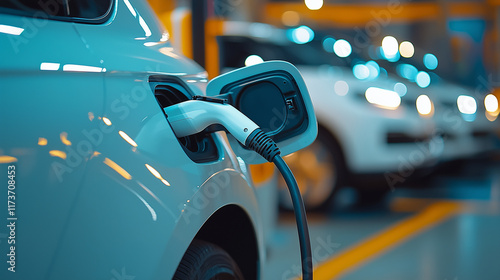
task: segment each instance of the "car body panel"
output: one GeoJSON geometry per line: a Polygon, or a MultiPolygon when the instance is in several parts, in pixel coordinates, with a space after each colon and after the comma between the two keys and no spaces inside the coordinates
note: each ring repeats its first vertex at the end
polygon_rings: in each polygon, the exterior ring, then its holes
{"type": "MultiPolygon", "coordinates": [[[[0,64],[0,83],[2,87],[0,107],[1,130],[0,145],[2,154],[15,157],[18,205],[16,215],[19,219],[17,226],[18,250],[18,263],[32,264],[29,271],[35,275],[46,275],[48,269],[57,249],[55,245],[62,236],[65,222],[70,218],[72,205],[77,197],[84,174],[88,158],[78,154],[76,145],[68,144],[77,140],[76,135],[81,135],[82,129],[96,129],[98,124],[89,120],[89,111],[99,115],[103,113],[103,73],[89,73],[84,75],[75,72],[45,71],[41,69],[44,62],[58,62],[63,66],[69,64],[95,65],[98,60],[86,48],[71,26],[66,23],[45,20],[42,27],[37,27],[33,19],[1,14],[0,20],[3,24],[25,28],[21,35],[0,34],[0,42],[3,60],[0,64]],[[60,34],[66,34],[65,48],[72,51],[59,52],[53,42],[60,39],[60,34]],[[69,86],[87,84],[86,90],[69,86]],[[72,173],[67,178],[61,177],[64,172],[72,173]],[[79,52],[79,56],[75,57],[73,51],[79,52]],[[36,211],[37,216],[30,215],[32,211],[36,211]],[[38,259],[41,254],[47,258],[38,259]]],[[[1,217],[6,220],[7,211],[3,211],[1,217]]],[[[5,263],[7,258],[4,253],[1,259],[5,263]]]]}
{"type": "MultiPolygon", "coordinates": [[[[228,205],[237,205],[247,213],[255,231],[261,265],[265,259],[262,228],[256,193],[244,163],[236,158],[223,132],[213,135],[220,157],[208,163],[195,163],[185,153],[167,121],[151,90],[148,78],[152,75],[176,77],[196,94],[202,94],[207,75],[198,65],[178,54],[171,48],[164,30],[158,24],[149,6],[141,1],[130,1],[135,17],[124,1],[115,1],[115,10],[107,23],[96,25],[46,20],[32,36],[1,34],[2,53],[7,59],[0,63],[0,79],[2,86],[0,109],[1,123],[0,154],[16,167],[18,205],[16,215],[18,221],[16,250],[18,270],[15,274],[9,274],[8,279],[108,279],[125,274],[144,279],[171,279],[183,254],[200,228],[219,209],[228,205]],[[28,41],[17,45],[11,42],[21,39],[28,41]]],[[[37,19],[1,14],[0,23],[20,27],[37,19]]],[[[2,279],[8,277],[4,269],[0,274],[2,279]]],[[[0,259],[5,263],[8,257],[4,254],[0,259]]],[[[7,212],[3,212],[0,216],[5,221],[7,212]]]]}

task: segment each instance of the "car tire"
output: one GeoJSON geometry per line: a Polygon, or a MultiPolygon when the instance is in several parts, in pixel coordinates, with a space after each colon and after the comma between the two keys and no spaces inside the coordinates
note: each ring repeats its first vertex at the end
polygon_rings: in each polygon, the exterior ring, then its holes
{"type": "MultiPolygon", "coordinates": [[[[325,211],[330,204],[339,188],[344,185],[347,175],[346,168],[340,146],[333,136],[325,129],[320,126],[318,129],[318,134],[316,139],[311,145],[284,158],[295,176],[297,180],[303,199],[305,207],[309,211],[325,211]]],[[[280,208],[287,210],[292,210],[292,203],[285,183],[281,177],[279,181],[280,191],[280,208]]]]}
{"type": "Polygon", "coordinates": [[[244,278],[237,264],[225,250],[214,244],[200,240],[194,240],[189,247],[183,257],[172,280],[243,280],[244,278]]]}

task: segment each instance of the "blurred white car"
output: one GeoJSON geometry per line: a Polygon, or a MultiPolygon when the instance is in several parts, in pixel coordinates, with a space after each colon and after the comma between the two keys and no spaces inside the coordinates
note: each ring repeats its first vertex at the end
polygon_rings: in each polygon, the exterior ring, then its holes
{"type": "MultiPolygon", "coordinates": [[[[420,116],[412,105],[406,104],[404,96],[409,89],[400,81],[392,78],[373,61],[362,62],[353,54],[344,59],[331,52],[325,52],[322,38],[308,42],[295,42],[293,30],[287,31],[256,23],[240,23],[230,22],[225,25],[224,36],[219,37],[222,67],[235,68],[245,64],[276,59],[289,61],[298,67],[307,85],[314,105],[319,127],[317,140],[310,146],[286,158],[298,180],[306,206],[310,209],[321,209],[328,206],[337,189],[344,185],[353,185],[358,189],[361,200],[366,201],[379,199],[398,184],[404,182],[419,169],[435,164],[443,149],[442,135],[433,134],[436,126],[431,119],[420,116]]],[[[285,207],[289,207],[288,200],[284,199],[285,207]]]]}
{"type": "Polygon", "coordinates": [[[387,69],[405,79],[408,89],[408,94],[405,99],[409,106],[413,106],[423,117],[432,118],[436,125],[434,134],[442,136],[444,143],[444,149],[439,161],[443,162],[460,159],[464,159],[483,154],[498,148],[496,132],[498,125],[497,119],[499,112],[497,97],[492,94],[485,93],[478,88],[477,90],[452,83],[441,78],[435,73],[429,73],[429,84],[423,87],[418,86],[415,80],[416,73],[428,73],[424,71],[419,71],[416,66],[410,64],[411,60],[405,61],[388,65],[387,69]]]}
{"type": "MultiPolygon", "coordinates": [[[[27,1],[9,0],[0,2],[0,41],[2,57],[0,61],[0,158],[2,189],[0,199],[5,207],[0,215],[3,225],[0,231],[1,270],[0,279],[241,279],[260,279],[266,260],[262,212],[269,208],[259,208],[258,191],[251,182],[244,156],[237,152],[224,132],[203,133],[177,138],[164,111],[168,107],[209,93],[206,72],[192,61],[178,54],[170,45],[169,37],[145,1],[135,0],[114,1],[92,0],[50,1],[27,1]]],[[[315,132],[314,118],[299,132],[291,131],[282,150],[296,151],[296,143],[309,144],[315,135],[304,138],[305,133],[315,132]]],[[[244,72],[255,67],[237,72],[246,85],[253,84],[256,73],[264,81],[268,74],[264,71],[244,72]]],[[[279,70],[287,75],[290,71],[272,65],[273,78],[279,70]]],[[[240,81],[232,76],[231,85],[238,86],[240,81]]],[[[218,85],[224,86],[225,76],[218,79],[218,85]]],[[[293,100],[301,100],[296,91],[293,100]]]]}
{"type": "MultiPolygon", "coordinates": [[[[430,119],[421,117],[412,106],[407,105],[396,91],[398,87],[406,87],[401,83],[386,77],[379,77],[373,80],[358,80],[350,68],[299,67],[310,92],[319,124],[319,130],[317,139],[310,148],[293,154],[288,158],[299,157],[298,161],[303,165],[302,169],[311,167],[312,163],[324,166],[332,166],[319,174],[312,172],[312,176],[307,177],[310,185],[330,176],[335,176],[332,181],[337,183],[354,185],[359,191],[360,199],[366,201],[381,199],[386,192],[407,181],[418,169],[434,165],[441,154],[443,144],[441,135],[433,134],[436,124],[430,119]],[[316,160],[308,160],[309,153],[314,153],[316,160]]],[[[328,193],[326,184],[323,192],[311,192],[311,197],[314,193],[319,206],[327,206],[328,201],[324,199],[328,193]]],[[[323,186],[317,182],[315,187],[323,186]]]]}

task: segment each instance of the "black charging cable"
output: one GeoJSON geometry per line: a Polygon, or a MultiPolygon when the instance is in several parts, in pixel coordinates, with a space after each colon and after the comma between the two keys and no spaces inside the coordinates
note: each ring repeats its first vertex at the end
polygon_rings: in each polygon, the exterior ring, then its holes
{"type": "Polygon", "coordinates": [[[296,220],[300,246],[302,270],[302,280],[313,280],[312,256],[309,233],[305,208],[296,180],[292,172],[286,163],[280,155],[279,149],[275,142],[260,129],[257,129],[251,133],[246,140],[245,145],[258,153],[268,161],[273,162],[282,175],[288,187],[292,201],[296,220]]]}

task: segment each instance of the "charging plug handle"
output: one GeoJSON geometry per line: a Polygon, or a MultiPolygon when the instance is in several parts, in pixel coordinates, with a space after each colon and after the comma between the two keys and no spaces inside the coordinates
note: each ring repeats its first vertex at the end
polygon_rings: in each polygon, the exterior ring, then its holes
{"type": "Polygon", "coordinates": [[[166,114],[169,122],[175,134],[179,138],[195,134],[201,132],[210,125],[219,124],[221,125],[242,144],[245,145],[247,139],[255,130],[260,127],[238,110],[231,105],[204,101],[200,100],[189,100],[163,109],[166,114]]]}

